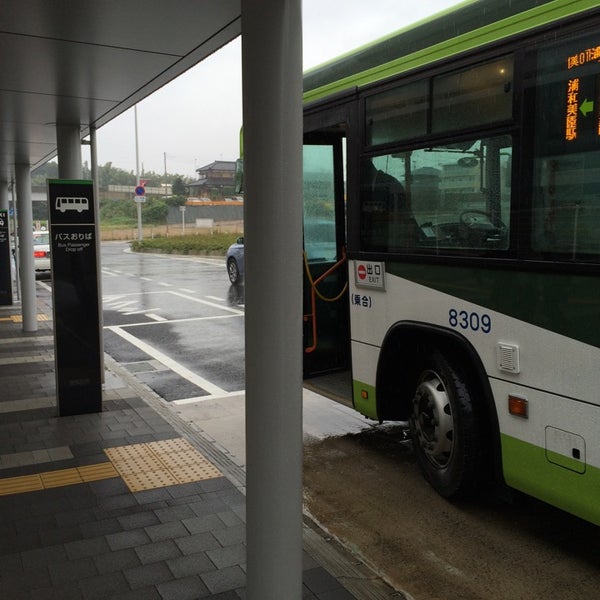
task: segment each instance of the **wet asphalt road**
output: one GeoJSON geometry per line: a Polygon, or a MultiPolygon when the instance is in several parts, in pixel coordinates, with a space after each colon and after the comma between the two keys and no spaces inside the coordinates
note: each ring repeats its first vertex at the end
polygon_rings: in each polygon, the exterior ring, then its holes
{"type": "Polygon", "coordinates": [[[244,320],[243,287],[230,285],[222,258],[186,257],[130,253],[126,243],[115,242],[102,244],[102,278],[104,350],[169,403],[196,398],[221,397],[244,390],[244,320]]]}

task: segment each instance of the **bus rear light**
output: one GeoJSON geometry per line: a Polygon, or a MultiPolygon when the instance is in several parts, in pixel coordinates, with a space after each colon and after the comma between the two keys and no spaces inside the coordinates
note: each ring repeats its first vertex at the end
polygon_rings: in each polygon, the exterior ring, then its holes
{"type": "Polygon", "coordinates": [[[361,397],[363,400],[367,400],[369,397],[368,391],[363,389],[360,393],[361,397]]]}
{"type": "Polygon", "coordinates": [[[524,418],[528,418],[528,400],[515,396],[509,395],[508,399],[508,403],[509,413],[515,416],[524,418]]]}
{"type": "Polygon", "coordinates": [[[34,258],[45,258],[47,254],[47,252],[45,251],[34,251],[34,258]]]}

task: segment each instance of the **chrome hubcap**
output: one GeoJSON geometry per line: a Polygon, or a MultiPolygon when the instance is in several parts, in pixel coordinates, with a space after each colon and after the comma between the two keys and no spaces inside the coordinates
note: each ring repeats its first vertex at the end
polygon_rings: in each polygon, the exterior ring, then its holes
{"type": "Polygon", "coordinates": [[[438,468],[444,468],[449,462],[453,451],[454,433],[454,426],[450,401],[445,387],[440,377],[433,371],[427,371],[421,376],[413,402],[412,425],[419,445],[430,462],[438,468]]]}

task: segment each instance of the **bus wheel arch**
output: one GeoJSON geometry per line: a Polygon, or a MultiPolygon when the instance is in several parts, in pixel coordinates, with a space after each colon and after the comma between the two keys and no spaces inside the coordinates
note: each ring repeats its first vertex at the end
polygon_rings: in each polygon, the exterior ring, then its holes
{"type": "Polygon", "coordinates": [[[416,456],[426,478],[439,493],[448,498],[469,496],[491,480],[502,484],[499,428],[495,405],[488,379],[480,359],[471,344],[458,333],[426,324],[404,321],[391,328],[383,343],[377,373],[377,407],[380,420],[401,420],[410,422],[416,456]],[[444,442],[439,436],[453,438],[455,443],[444,442]],[[452,451],[452,461],[447,462],[452,451]],[[443,453],[449,453],[446,460],[443,453]]]}

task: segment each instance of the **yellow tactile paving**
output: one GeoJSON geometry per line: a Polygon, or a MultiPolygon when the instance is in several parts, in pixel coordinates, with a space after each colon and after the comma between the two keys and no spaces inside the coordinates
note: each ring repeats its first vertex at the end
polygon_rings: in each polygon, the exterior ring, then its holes
{"type": "Polygon", "coordinates": [[[121,475],[124,481],[132,492],[138,492],[172,485],[176,485],[181,482],[167,469],[141,472],[138,473],[121,475]]]}
{"type": "Polygon", "coordinates": [[[0,480],[0,496],[24,493],[34,491],[43,490],[43,485],[40,476],[36,474],[24,476],[13,477],[0,480]]]}
{"type": "Polygon", "coordinates": [[[180,483],[187,483],[195,481],[200,481],[221,476],[221,473],[213,465],[209,464],[203,465],[196,464],[170,468],[170,472],[175,476],[180,483]]]}
{"type": "Polygon", "coordinates": [[[30,475],[0,479],[0,496],[17,494],[117,477],[121,476],[131,491],[135,492],[178,484],[204,480],[222,476],[221,472],[206,459],[188,442],[182,438],[110,448],[104,450],[111,462],[99,463],[80,467],[51,471],[30,475]]]}
{"type": "Polygon", "coordinates": [[[131,491],[135,492],[178,484],[204,480],[221,476],[221,472],[202,456],[188,441],[181,438],[176,438],[154,442],[110,448],[104,450],[131,491]]]}
{"type": "Polygon", "coordinates": [[[111,462],[106,462],[80,467],[78,469],[81,477],[84,482],[88,482],[111,478],[118,477],[119,474],[111,462]]]}
{"type": "Polygon", "coordinates": [[[182,438],[174,438],[170,439],[153,442],[146,444],[155,454],[159,455],[190,450],[197,453],[193,446],[186,440],[182,438]]]}
{"type": "MultiPolygon", "coordinates": [[[[11,321],[14,323],[21,323],[22,321],[22,315],[11,315],[7,317],[0,318],[0,321],[11,321]]],[[[37,317],[37,321],[48,321],[49,319],[48,315],[42,314],[38,314],[37,317]]]]}
{"type": "Polygon", "coordinates": [[[114,447],[105,449],[105,453],[110,458],[112,462],[117,462],[127,460],[134,456],[141,457],[145,456],[147,453],[147,449],[145,448],[145,444],[136,444],[134,445],[114,447]]]}
{"type": "Polygon", "coordinates": [[[118,460],[112,457],[107,450],[106,452],[120,475],[125,475],[164,470],[165,466],[157,457],[148,452],[144,455],[134,455],[130,458],[124,457],[120,457],[118,460]]]}
{"type": "Polygon", "coordinates": [[[82,479],[77,468],[73,468],[69,469],[65,469],[41,473],[40,476],[43,485],[45,489],[56,487],[61,487],[74,484],[83,483],[82,479]]]}
{"type": "Polygon", "coordinates": [[[168,468],[181,467],[188,465],[195,465],[198,461],[198,454],[194,449],[182,452],[175,452],[171,454],[166,454],[160,455],[160,459],[168,468]]]}
{"type": "Polygon", "coordinates": [[[119,473],[115,469],[111,462],[106,462],[80,467],[44,472],[37,474],[0,479],[0,496],[7,495],[17,494],[65,486],[111,478],[118,477],[119,473]]]}

